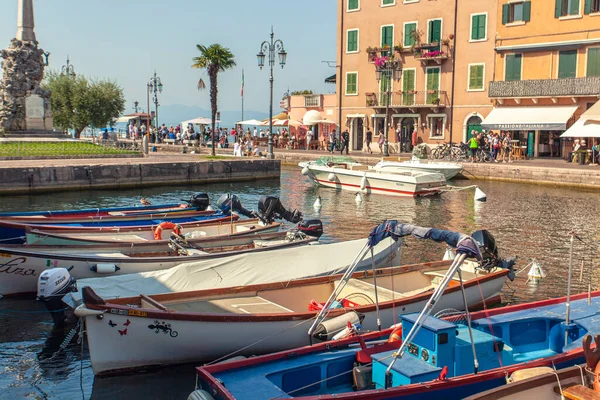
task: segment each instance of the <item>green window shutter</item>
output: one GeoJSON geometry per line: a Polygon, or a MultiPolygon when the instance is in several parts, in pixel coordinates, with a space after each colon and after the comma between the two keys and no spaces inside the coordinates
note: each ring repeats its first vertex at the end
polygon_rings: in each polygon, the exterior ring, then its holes
{"type": "Polygon", "coordinates": [[[483,89],[483,65],[471,65],[469,68],[469,89],[473,90],[476,89],[483,89]]]}
{"type": "Polygon", "coordinates": [[[478,29],[479,39],[483,39],[486,38],[487,19],[487,15],[484,14],[479,16],[479,20],[478,29]]]}
{"type": "Polygon", "coordinates": [[[391,48],[393,45],[393,26],[384,26],[383,28],[382,26],[381,45],[382,47],[386,45],[387,45],[391,48]]]}
{"type": "Polygon", "coordinates": [[[587,56],[587,76],[590,77],[596,76],[600,76],[600,48],[589,48],[587,56]]]}
{"type": "Polygon", "coordinates": [[[558,78],[572,78],[576,77],[577,50],[570,50],[568,51],[563,51],[559,52],[558,78]]]}
{"type": "Polygon", "coordinates": [[[429,43],[437,42],[439,43],[441,39],[441,25],[442,21],[440,20],[431,20],[433,21],[429,21],[429,43]]]}
{"type": "Polygon", "coordinates": [[[563,15],[562,12],[562,0],[555,0],[555,18],[558,18],[563,15]]]}
{"type": "Polygon", "coordinates": [[[505,81],[516,81],[521,79],[521,72],[522,54],[511,54],[506,57],[506,62],[505,81]]]}
{"type": "MultiPolygon", "coordinates": [[[[531,9],[531,1],[525,1],[523,4],[523,20],[524,22],[528,22],[530,21],[531,9]]],[[[578,1],[580,0],[576,0],[578,1]]]]}
{"type": "Polygon", "coordinates": [[[502,7],[502,23],[503,25],[507,24],[509,20],[510,10],[510,5],[508,4],[503,4],[502,7]]]}
{"type": "Polygon", "coordinates": [[[433,104],[434,100],[439,98],[440,71],[439,67],[435,68],[431,68],[427,69],[426,76],[427,81],[426,82],[426,87],[428,92],[426,98],[426,104],[433,104]],[[429,91],[434,91],[433,93],[429,93],[429,91]]]}
{"type": "Polygon", "coordinates": [[[591,6],[592,0],[585,0],[584,7],[584,14],[590,14],[591,12],[591,6]]]}
{"type": "Polygon", "coordinates": [[[394,4],[395,0],[383,0],[383,3],[381,4],[385,5],[394,4]]]}
{"type": "Polygon", "coordinates": [[[359,8],[359,0],[348,0],[348,10],[355,10],[359,8]]]}
{"type": "Polygon", "coordinates": [[[357,92],[357,74],[355,73],[351,73],[347,74],[347,79],[346,94],[356,94],[357,92]]]}
{"type": "Polygon", "coordinates": [[[408,105],[413,105],[415,102],[415,94],[411,94],[410,91],[415,91],[415,70],[403,70],[402,86],[403,96],[402,95],[403,103],[401,104],[408,105]]]}
{"type": "Polygon", "coordinates": [[[411,33],[416,30],[416,23],[406,23],[404,29],[404,46],[411,46],[415,44],[414,38],[413,38],[411,33]]]}
{"type": "Polygon", "coordinates": [[[570,5],[569,14],[570,15],[578,15],[579,13],[579,8],[580,0],[572,0],[570,5]]]}
{"type": "Polygon", "coordinates": [[[347,46],[347,51],[350,52],[358,51],[358,31],[354,30],[350,31],[348,31],[347,46]]]}
{"type": "Polygon", "coordinates": [[[474,40],[484,39],[486,36],[486,15],[484,14],[482,15],[474,15],[471,22],[472,26],[471,39],[474,40]]]}

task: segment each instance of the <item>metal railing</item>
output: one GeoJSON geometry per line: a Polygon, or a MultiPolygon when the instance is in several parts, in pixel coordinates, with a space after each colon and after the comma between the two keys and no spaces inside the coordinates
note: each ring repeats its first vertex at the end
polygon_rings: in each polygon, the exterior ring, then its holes
{"type": "Polygon", "coordinates": [[[321,96],[319,95],[308,95],[304,97],[304,107],[321,107],[321,96]]]}
{"type": "MultiPolygon", "coordinates": [[[[431,91],[400,91],[390,93],[389,106],[392,107],[406,107],[410,108],[415,107],[445,107],[448,103],[447,91],[429,90],[431,91]]],[[[372,93],[366,95],[366,107],[385,107],[388,94],[384,93],[372,93]]]]}

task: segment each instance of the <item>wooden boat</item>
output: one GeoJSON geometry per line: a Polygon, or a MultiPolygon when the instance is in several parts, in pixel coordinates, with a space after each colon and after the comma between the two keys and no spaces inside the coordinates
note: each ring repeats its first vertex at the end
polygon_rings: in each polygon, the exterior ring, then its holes
{"type": "Polygon", "coordinates": [[[438,173],[443,174],[446,180],[450,180],[463,170],[463,166],[457,163],[445,162],[424,161],[418,158],[407,161],[391,161],[383,160],[377,163],[373,168],[375,170],[386,173],[391,172],[398,172],[410,170],[413,171],[417,171],[438,173]]]}
{"type": "Polygon", "coordinates": [[[77,279],[93,277],[126,274],[167,269],[183,263],[206,260],[251,252],[258,252],[280,248],[305,245],[317,239],[310,237],[305,237],[297,240],[294,238],[264,245],[252,243],[239,246],[206,247],[201,250],[189,249],[181,253],[173,250],[169,252],[150,249],[145,253],[134,251],[120,253],[112,250],[110,246],[96,249],[92,252],[76,248],[55,250],[51,246],[44,248],[45,252],[38,249],[0,247],[0,292],[0,296],[30,293],[35,293],[38,279],[45,270],[53,268],[71,268],[70,274],[77,279]]]}
{"type": "Polygon", "coordinates": [[[567,367],[584,361],[580,339],[585,333],[600,333],[600,292],[593,292],[591,306],[587,302],[587,293],[571,297],[571,326],[564,325],[566,297],[482,311],[472,314],[473,337],[479,363],[478,373],[474,374],[474,360],[466,325],[430,317],[425,322],[419,336],[408,343],[408,352],[396,360],[387,379],[385,374],[392,358],[416,320],[416,314],[402,316],[402,341],[381,345],[392,333],[392,329],[366,336],[367,340],[357,337],[287,351],[254,358],[197,368],[199,388],[216,399],[276,398],[345,399],[458,399],[505,384],[507,376],[520,369],[548,366],[567,367]],[[366,386],[354,391],[353,374],[366,386]],[[568,332],[568,343],[565,347],[565,332],[568,332]]]}
{"type": "Polygon", "coordinates": [[[323,157],[318,160],[298,163],[302,170],[302,174],[308,177],[319,186],[370,194],[371,193],[413,197],[438,194],[442,188],[446,186],[446,181],[443,174],[408,170],[404,171],[396,170],[390,172],[374,169],[359,163],[348,157],[323,157]]]}
{"type": "MultiPolygon", "coordinates": [[[[305,331],[314,319],[315,311],[322,307],[320,302],[335,294],[340,308],[331,309],[327,323],[339,323],[336,317],[343,319],[342,330],[346,325],[346,318],[361,317],[363,329],[369,330],[393,324],[398,313],[414,312],[421,309],[440,280],[447,272],[450,262],[444,261],[360,272],[355,272],[361,263],[367,261],[357,256],[345,274],[250,285],[214,289],[129,297],[106,300],[89,287],[82,287],[83,304],[74,311],[77,316],[85,318],[92,365],[95,374],[104,374],[150,366],[198,360],[206,361],[232,354],[262,354],[311,343],[305,331]]],[[[462,275],[466,280],[464,296],[471,306],[490,299],[496,299],[510,271],[503,268],[491,267],[487,270],[479,269],[479,264],[463,265],[462,275]]],[[[446,290],[435,308],[462,308],[463,292],[458,284],[446,290]]],[[[374,249],[386,242],[384,236],[389,236],[386,223],[375,229],[360,251],[374,249]]],[[[329,326],[324,335],[316,336],[316,340],[326,340],[338,328],[329,326]]],[[[437,239],[445,235],[443,231],[420,228],[437,239]]],[[[464,235],[448,232],[462,240],[464,235]]],[[[269,253],[275,259],[277,254],[269,253]]]]}
{"type": "MultiPolygon", "coordinates": [[[[130,249],[137,249],[141,251],[149,247],[168,250],[169,238],[173,231],[173,227],[158,230],[158,227],[147,227],[142,230],[121,232],[123,231],[103,230],[99,231],[73,230],[63,233],[46,232],[38,229],[34,226],[27,229],[26,235],[27,247],[51,246],[88,247],[110,246],[115,251],[126,251],[130,249]]],[[[257,239],[264,240],[284,237],[286,232],[279,232],[281,225],[280,223],[263,224],[258,218],[233,221],[232,219],[215,221],[207,220],[203,225],[182,225],[180,234],[190,243],[195,246],[206,246],[210,247],[247,244],[257,239]]]]}

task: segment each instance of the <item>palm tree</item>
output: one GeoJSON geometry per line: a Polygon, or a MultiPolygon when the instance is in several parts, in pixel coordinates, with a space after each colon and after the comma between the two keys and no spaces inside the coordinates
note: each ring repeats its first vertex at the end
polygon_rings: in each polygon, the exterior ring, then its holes
{"type": "MultiPolygon", "coordinates": [[[[208,47],[203,45],[197,44],[197,48],[201,54],[199,57],[194,57],[192,68],[199,68],[207,70],[210,82],[210,93],[212,120],[212,155],[215,156],[215,125],[217,110],[217,99],[218,91],[217,78],[219,72],[223,72],[236,66],[234,56],[230,50],[218,44],[213,44],[208,47]]],[[[201,77],[197,86],[199,91],[206,88],[205,83],[201,77]]]]}

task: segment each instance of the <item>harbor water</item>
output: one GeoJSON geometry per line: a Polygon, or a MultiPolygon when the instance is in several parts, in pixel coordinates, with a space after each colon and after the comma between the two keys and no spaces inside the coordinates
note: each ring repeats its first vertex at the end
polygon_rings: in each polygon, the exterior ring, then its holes
{"type": "MultiPolygon", "coordinates": [[[[354,193],[314,187],[300,172],[299,168],[283,167],[281,179],[231,184],[213,184],[201,187],[167,186],[142,190],[86,191],[28,196],[0,197],[0,211],[45,210],[133,205],[143,196],[153,203],[169,203],[189,198],[194,192],[208,192],[214,204],[222,193],[237,193],[246,209],[256,208],[259,197],[265,194],[280,196],[284,207],[301,209],[306,218],[320,218],[324,223],[325,234],[320,241],[331,242],[366,237],[374,226],[386,219],[395,219],[406,223],[456,230],[469,234],[475,230],[486,229],[493,233],[502,257],[518,256],[516,269],[522,269],[535,258],[548,276],[539,283],[527,282],[527,269],[504,288],[502,295],[504,305],[565,295],[570,247],[569,232],[574,230],[581,239],[574,242],[573,275],[573,292],[600,289],[598,269],[598,238],[600,234],[600,193],[530,185],[488,181],[478,183],[489,199],[484,203],[474,202],[473,190],[448,192],[436,197],[418,199],[381,196],[365,196],[362,202],[357,202],[354,193]],[[318,210],[312,207],[318,195],[323,206],[318,210]]],[[[59,331],[53,329],[51,319],[41,304],[30,298],[2,298],[0,305],[0,399],[185,399],[194,388],[194,365],[184,365],[130,375],[95,379],[90,364],[85,341],[77,343],[74,339],[64,351],[56,353],[71,327],[59,331]]],[[[444,245],[408,238],[401,260],[403,264],[442,259],[445,249],[444,245]]],[[[453,183],[459,186],[471,185],[472,181],[460,181],[453,183]]]]}

